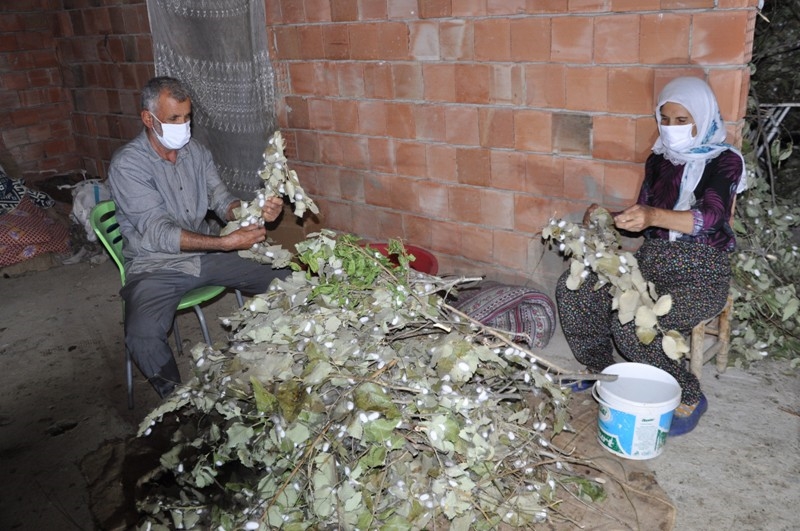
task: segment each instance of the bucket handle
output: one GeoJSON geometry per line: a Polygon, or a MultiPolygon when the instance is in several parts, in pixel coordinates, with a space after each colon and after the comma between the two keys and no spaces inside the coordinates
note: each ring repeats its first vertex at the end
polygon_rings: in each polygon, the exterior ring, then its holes
{"type": "Polygon", "coordinates": [[[591,393],[593,397],[598,403],[607,407],[610,405],[602,399],[599,395],[597,391],[597,386],[596,384],[592,386],[591,393]]]}

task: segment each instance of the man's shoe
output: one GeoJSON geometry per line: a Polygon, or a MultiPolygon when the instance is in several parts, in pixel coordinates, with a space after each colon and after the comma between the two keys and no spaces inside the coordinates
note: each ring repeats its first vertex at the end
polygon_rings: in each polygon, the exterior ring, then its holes
{"type": "Polygon", "coordinates": [[[692,407],[682,404],[675,410],[670,427],[669,436],[673,437],[688,433],[696,427],[700,418],[708,408],[708,402],[704,394],[701,393],[700,401],[695,405],[691,411],[682,412],[682,409],[687,410],[692,407]]]}
{"type": "Polygon", "coordinates": [[[172,394],[172,393],[179,382],[163,378],[159,372],[148,380],[150,383],[162,399],[167,397],[172,394]]]}

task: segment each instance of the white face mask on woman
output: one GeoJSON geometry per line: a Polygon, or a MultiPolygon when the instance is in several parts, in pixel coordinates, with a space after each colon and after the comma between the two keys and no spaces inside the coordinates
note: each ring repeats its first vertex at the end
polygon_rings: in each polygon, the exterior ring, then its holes
{"type": "Polygon", "coordinates": [[[151,111],[152,118],[161,125],[162,135],[159,135],[155,128],[153,129],[159,142],[166,148],[170,150],[175,150],[180,149],[188,143],[191,137],[190,121],[180,124],[165,124],[156,118],[151,111]]]}
{"type": "Polygon", "coordinates": [[[661,141],[666,148],[674,152],[681,152],[691,147],[694,139],[692,132],[694,124],[686,124],[684,125],[659,125],[659,129],[661,141]]]}

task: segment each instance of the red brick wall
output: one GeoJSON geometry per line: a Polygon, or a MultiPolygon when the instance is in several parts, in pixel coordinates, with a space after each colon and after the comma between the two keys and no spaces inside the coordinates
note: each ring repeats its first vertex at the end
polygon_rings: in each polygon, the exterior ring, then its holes
{"type": "Polygon", "coordinates": [[[592,201],[618,208],[636,199],[643,163],[655,138],[654,99],[667,80],[683,74],[707,78],[717,94],[734,143],[740,135],[749,80],[748,71],[757,0],[339,0],[278,0],[267,2],[271,50],[283,97],[279,102],[280,124],[289,138],[297,171],[322,208],[321,224],[375,239],[398,237],[434,251],[444,273],[485,274],[491,278],[551,282],[564,268],[554,253],[543,251],[537,234],[551,216],[578,218],[592,201]]]}
{"type": "Polygon", "coordinates": [[[77,169],[79,165],[70,119],[72,107],[69,91],[65,89],[55,48],[58,21],[53,9],[61,5],[57,0],[16,0],[12,2],[0,2],[0,159],[11,176],[25,178],[29,183],[64,170],[77,169]]]}
{"type": "Polygon", "coordinates": [[[59,28],[58,47],[65,87],[69,90],[74,106],[72,117],[73,134],[82,168],[91,174],[105,177],[111,156],[116,149],[135,136],[143,128],[139,116],[141,87],[155,74],[146,0],[63,0],[63,8],[58,12],[59,28]]]}
{"type": "Polygon", "coordinates": [[[31,183],[55,174],[84,170],[93,175],[104,176],[113,150],[140,131],[138,95],[140,88],[154,73],[153,60],[145,0],[120,2],[116,0],[15,0],[0,3],[0,135],[3,162],[14,167],[15,172],[31,183]]]}
{"type": "MultiPolygon", "coordinates": [[[[485,274],[491,278],[550,282],[564,267],[553,252],[543,252],[537,233],[551,215],[578,218],[590,202],[620,207],[634,200],[643,164],[656,132],[651,114],[655,95],[668,79],[685,73],[706,78],[717,93],[734,142],[739,138],[745,107],[756,0],[265,0],[273,60],[279,83],[278,113],[296,169],[323,209],[319,224],[374,239],[397,237],[435,252],[445,273],[485,274]]],[[[104,177],[112,152],[139,131],[138,100],[140,87],[154,72],[145,0],[18,0],[0,3],[0,139],[15,162],[29,177],[81,168],[104,177]]],[[[308,222],[305,231],[319,228],[308,222]]]]}

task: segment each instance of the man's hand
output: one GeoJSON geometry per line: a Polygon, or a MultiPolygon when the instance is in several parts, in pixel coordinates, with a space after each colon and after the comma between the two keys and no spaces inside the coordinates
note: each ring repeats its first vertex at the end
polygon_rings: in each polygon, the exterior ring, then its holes
{"type": "Polygon", "coordinates": [[[282,198],[275,196],[271,196],[265,200],[265,204],[262,208],[262,218],[268,223],[275,221],[281,213],[283,209],[283,202],[282,198]]]}
{"type": "Polygon", "coordinates": [[[247,250],[255,244],[264,242],[266,238],[266,231],[265,227],[254,224],[244,227],[242,227],[220,238],[223,243],[224,250],[229,251],[247,250]]]}

